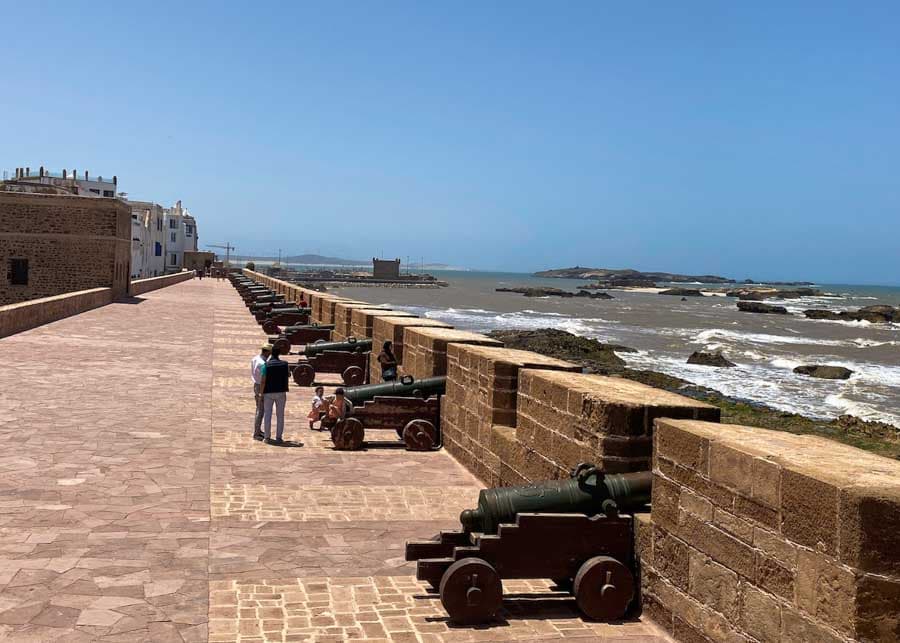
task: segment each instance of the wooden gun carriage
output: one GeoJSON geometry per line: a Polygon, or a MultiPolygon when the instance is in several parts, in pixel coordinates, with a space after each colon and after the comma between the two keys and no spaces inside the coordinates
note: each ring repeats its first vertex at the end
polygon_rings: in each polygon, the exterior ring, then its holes
{"type": "Polygon", "coordinates": [[[358,340],[352,337],[344,342],[320,342],[306,345],[300,354],[305,357],[293,367],[292,374],[294,382],[299,386],[310,386],[314,384],[317,373],[340,373],[345,386],[356,386],[367,382],[369,361],[372,344],[372,339],[358,340]]]}

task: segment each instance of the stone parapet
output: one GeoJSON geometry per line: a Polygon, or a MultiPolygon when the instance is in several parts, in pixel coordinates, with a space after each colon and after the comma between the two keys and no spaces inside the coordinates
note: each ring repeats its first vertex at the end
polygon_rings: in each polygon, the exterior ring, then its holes
{"type": "Polygon", "coordinates": [[[0,306],[0,338],[5,337],[105,305],[113,302],[113,292],[111,288],[95,288],[8,305],[0,306]]]}
{"type": "Polygon", "coordinates": [[[333,323],[335,326],[332,336],[335,341],[342,341],[351,335],[352,329],[352,310],[359,309],[371,308],[373,304],[363,303],[358,303],[346,301],[340,301],[335,303],[333,317],[333,323]]]}
{"type": "MultiPolygon", "coordinates": [[[[452,329],[451,325],[433,319],[414,317],[390,317],[381,315],[375,317],[373,323],[373,350],[377,353],[385,341],[391,341],[393,345],[393,353],[401,368],[404,361],[404,331],[409,328],[429,328],[452,329]]],[[[380,381],[381,370],[377,360],[372,359],[370,363],[370,381],[375,382],[380,381]]]]}
{"type": "Polygon", "coordinates": [[[191,271],[185,271],[180,273],[176,273],[168,275],[131,281],[130,294],[135,296],[161,288],[192,279],[195,273],[191,271]]]}
{"type": "Polygon", "coordinates": [[[350,311],[351,323],[349,335],[360,339],[372,338],[373,334],[373,326],[375,317],[381,316],[386,317],[397,317],[416,318],[414,314],[401,311],[393,311],[389,309],[369,307],[371,308],[355,308],[350,311]]]}
{"type": "Polygon", "coordinates": [[[492,450],[492,430],[495,425],[516,426],[518,376],[521,369],[535,368],[566,371],[573,373],[580,371],[580,366],[527,351],[490,346],[450,343],[447,347],[447,386],[441,409],[442,434],[445,448],[487,484],[496,484],[499,479],[500,458],[492,450]]]}
{"type": "Polygon", "coordinates": [[[657,419],[654,434],[652,519],[639,524],[638,544],[642,555],[644,611],[681,640],[745,641],[895,641],[900,639],[900,488],[900,463],[825,439],[747,427],[685,420],[657,419]]]}
{"type": "Polygon", "coordinates": [[[556,371],[524,369],[520,371],[517,396],[517,437],[525,447],[540,454],[563,472],[572,470],[579,462],[592,462],[608,473],[650,470],[653,422],[658,417],[696,419],[717,422],[721,416],[718,407],[622,378],[556,371]]]}
{"type": "Polygon", "coordinates": [[[449,328],[427,327],[407,327],[403,333],[404,356],[400,371],[405,375],[410,375],[417,379],[447,375],[447,348],[450,343],[502,347],[502,342],[477,333],[449,328]]]}

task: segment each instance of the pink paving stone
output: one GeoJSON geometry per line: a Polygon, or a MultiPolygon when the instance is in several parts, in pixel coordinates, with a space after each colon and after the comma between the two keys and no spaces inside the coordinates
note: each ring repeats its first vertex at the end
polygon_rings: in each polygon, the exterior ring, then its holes
{"type": "MultiPolygon", "coordinates": [[[[403,560],[403,542],[457,526],[455,515],[478,495],[479,482],[444,452],[417,454],[387,447],[351,453],[332,451],[327,434],[308,431],[305,418],[313,391],[295,388],[289,395],[285,449],[251,441],[253,407],[248,362],[265,337],[228,282],[193,280],[0,340],[0,492],[0,638],[35,640],[261,641],[265,630],[277,640],[346,640],[349,636],[380,640],[393,628],[397,639],[446,641],[483,639],[530,640],[549,622],[516,612],[515,628],[490,628],[479,638],[472,630],[448,629],[433,598],[427,599],[414,579],[414,567],[403,560]],[[323,507],[346,495],[333,491],[337,487],[356,489],[373,510],[306,510],[300,503],[323,507]],[[29,358],[50,345],[54,368],[36,373],[29,358]],[[433,512],[428,510],[429,489],[454,489],[433,512]],[[503,630],[527,633],[508,638],[503,630]]],[[[609,636],[667,640],[650,624],[635,622],[616,627],[609,636]]],[[[553,632],[560,637],[591,632],[573,612],[553,632]]]]}

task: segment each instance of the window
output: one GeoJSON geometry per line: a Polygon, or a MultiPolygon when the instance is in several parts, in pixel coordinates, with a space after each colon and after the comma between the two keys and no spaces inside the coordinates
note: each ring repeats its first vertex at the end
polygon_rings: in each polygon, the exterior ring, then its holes
{"type": "Polygon", "coordinates": [[[11,258],[8,279],[11,285],[28,285],[28,259],[20,258],[11,258]]]}
{"type": "Polygon", "coordinates": [[[177,239],[176,234],[176,232],[171,232],[170,235],[170,241],[173,243],[175,243],[177,239]]]}
{"type": "Polygon", "coordinates": [[[177,254],[175,253],[171,253],[170,256],[170,264],[173,265],[177,265],[177,254]]]}
{"type": "Polygon", "coordinates": [[[160,218],[158,219],[157,220],[157,230],[160,231],[162,230],[162,219],[160,218]]]}
{"type": "Polygon", "coordinates": [[[138,215],[136,214],[132,214],[132,219],[136,221],[138,220],[138,215]]]}
{"type": "Polygon", "coordinates": [[[190,236],[193,232],[194,226],[186,223],[185,227],[185,231],[186,235],[190,236]]]}
{"type": "Polygon", "coordinates": [[[162,256],[162,246],[160,242],[155,242],[155,256],[160,257],[162,256]]]}
{"type": "Polygon", "coordinates": [[[177,222],[175,218],[169,220],[169,228],[175,230],[173,229],[177,229],[177,222]]]}
{"type": "Polygon", "coordinates": [[[100,190],[98,189],[89,189],[90,193],[100,196],[100,190]]]}
{"type": "Polygon", "coordinates": [[[115,192],[110,190],[104,190],[103,192],[103,196],[106,197],[115,197],[115,192]]]}

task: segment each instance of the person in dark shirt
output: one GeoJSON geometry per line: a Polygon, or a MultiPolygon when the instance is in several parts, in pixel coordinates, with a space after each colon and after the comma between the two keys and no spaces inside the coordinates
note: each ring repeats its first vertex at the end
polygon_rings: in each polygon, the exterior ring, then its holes
{"type": "Polygon", "coordinates": [[[387,382],[397,380],[397,371],[398,363],[392,351],[392,341],[384,341],[382,350],[377,357],[382,370],[382,381],[387,382]]]}
{"type": "Polygon", "coordinates": [[[261,377],[260,390],[263,396],[264,412],[264,427],[265,443],[270,444],[279,444],[283,443],[284,421],[284,414],[290,374],[288,363],[280,358],[280,353],[277,348],[273,348],[270,357],[261,368],[261,377]],[[277,417],[276,439],[271,440],[271,426],[273,406],[277,417]]]}

